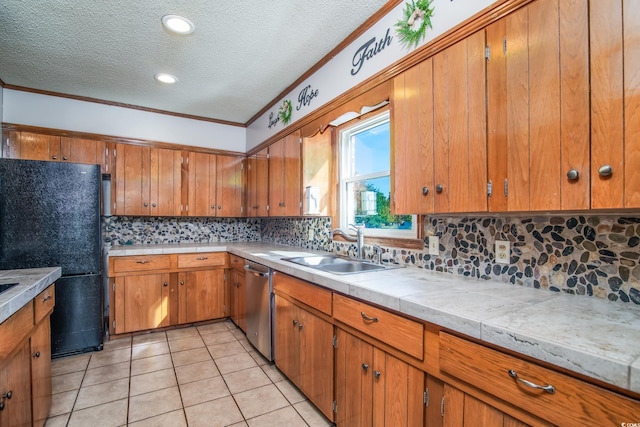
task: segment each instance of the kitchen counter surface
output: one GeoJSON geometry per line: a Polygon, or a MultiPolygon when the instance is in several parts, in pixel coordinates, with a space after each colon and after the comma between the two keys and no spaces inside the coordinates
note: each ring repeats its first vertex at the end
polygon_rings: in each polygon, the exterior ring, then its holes
{"type": "Polygon", "coordinates": [[[0,293],[0,323],[4,322],[8,318],[28,303],[51,284],[57,280],[61,275],[61,267],[49,267],[47,268],[21,269],[13,270],[0,270],[0,284],[11,283],[18,283],[18,285],[12,287],[4,292],[0,293]]]}
{"type": "Polygon", "coordinates": [[[261,263],[276,270],[325,287],[450,329],[487,342],[640,394],[640,308],[631,304],[612,303],[592,297],[584,297],[517,286],[495,281],[487,281],[415,268],[403,268],[347,275],[335,275],[284,261],[280,258],[327,253],[308,249],[258,242],[235,242],[215,244],[134,246],[114,246],[109,251],[110,256],[192,252],[226,251],[244,258],[261,263]]]}

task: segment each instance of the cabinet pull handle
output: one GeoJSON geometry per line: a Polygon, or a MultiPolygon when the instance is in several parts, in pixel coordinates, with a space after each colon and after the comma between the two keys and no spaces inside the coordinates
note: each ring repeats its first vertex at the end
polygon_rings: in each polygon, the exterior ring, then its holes
{"type": "Polygon", "coordinates": [[[444,417],[445,409],[445,397],[443,396],[442,395],[440,408],[441,416],[444,417]]]}
{"type": "Polygon", "coordinates": [[[222,208],[222,206],[220,205],[218,205],[218,209],[221,210],[222,208]]]}
{"type": "Polygon", "coordinates": [[[532,382],[519,377],[517,373],[513,370],[508,370],[508,375],[517,380],[526,386],[536,389],[539,389],[547,392],[550,394],[554,394],[555,392],[555,388],[551,385],[547,385],[541,386],[536,384],[532,382]]]}
{"type": "Polygon", "coordinates": [[[572,169],[567,172],[567,176],[569,180],[574,181],[578,180],[579,176],[579,171],[575,169],[572,169]]]}
{"type": "Polygon", "coordinates": [[[211,209],[215,209],[215,205],[211,205],[210,209],[211,207],[211,209]]]}
{"type": "Polygon", "coordinates": [[[180,281],[180,285],[183,286],[184,285],[184,281],[180,281]]]}
{"type": "Polygon", "coordinates": [[[163,284],[164,287],[167,287],[168,285],[167,281],[166,283],[165,281],[163,284]]]}
{"type": "Polygon", "coordinates": [[[145,264],[151,262],[147,260],[139,260],[137,261],[136,262],[136,263],[141,264],[145,264]]]}
{"type": "Polygon", "coordinates": [[[11,390],[1,396],[3,397],[1,398],[5,399],[5,398],[10,400],[12,398],[12,394],[13,394],[11,390]]]}
{"type": "Polygon", "coordinates": [[[0,401],[0,411],[3,411],[5,407],[5,405],[4,401],[0,401]]]}
{"type": "Polygon", "coordinates": [[[298,321],[297,320],[293,320],[292,322],[294,327],[298,324],[298,321]]]}
{"type": "Polygon", "coordinates": [[[41,354],[38,350],[37,352],[36,352],[31,356],[34,358],[39,358],[41,354]]]}
{"type": "Polygon", "coordinates": [[[598,170],[598,172],[601,177],[607,177],[611,175],[612,175],[612,169],[611,165],[607,165],[609,164],[601,166],[598,170]]]}
{"type": "Polygon", "coordinates": [[[441,184],[437,184],[436,187],[436,191],[438,194],[442,193],[443,189],[443,186],[441,184]]]}
{"type": "Polygon", "coordinates": [[[152,203],[152,207],[155,207],[153,208],[157,207],[157,204],[156,203],[152,203]]]}
{"type": "Polygon", "coordinates": [[[378,322],[379,320],[379,318],[377,317],[372,317],[368,316],[364,311],[360,313],[362,317],[365,321],[378,322]]]}
{"type": "Polygon", "coordinates": [[[426,196],[426,194],[427,196],[429,191],[428,186],[427,188],[426,186],[422,188],[422,194],[426,196]]]}
{"type": "Polygon", "coordinates": [[[48,295],[42,299],[42,301],[43,303],[47,301],[52,299],[52,295],[48,295]]]}
{"type": "Polygon", "coordinates": [[[367,372],[367,371],[369,367],[369,365],[365,363],[364,364],[363,362],[362,367],[365,372],[367,372]]]}
{"type": "Polygon", "coordinates": [[[57,156],[53,155],[52,158],[54,160],[58,159],[57,158],[57,156]]]}
{"type": "Polygon", "coordinates": [[[374,376],[377,380],[381,375],[381,371],[376,370],[375,372],[374,370],[374,376]]]}
{"type": "Polygon", "coordinates": [[[201,260],[206,260],[209,258],[207,257],[198,257],[197,260],[203,261],[201,260]]]}
{"type": "Polygon", "coordinates": [[[144,207],[148,207],[148,202],[144,202],[143,205],[144,207]]]}
{"type": "Polygon", "coordinates": [[[65,161],[69,159],[67,158],[69,157],[63,156],[63,160],[65,160],[65,161]]]}
{"type": "Polygon", "coordinates": [[[300,331],[303,327],[303,324],[301,323],[298,324],[298,328],[300,331]]]}

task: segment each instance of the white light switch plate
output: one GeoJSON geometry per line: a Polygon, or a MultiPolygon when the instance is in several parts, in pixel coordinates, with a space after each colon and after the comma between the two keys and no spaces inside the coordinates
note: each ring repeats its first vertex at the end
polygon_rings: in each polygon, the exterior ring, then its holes
{"type": "Polygon", "coordinates": [[[495,240],[495,259],[497,263],[508,264],[510,260],[510,241],[505,241],[495,240]]]}
{"type": "Polygon", "coordinates": [[[433,255],[438,256],[439,254],[439,240],[438,236],[429,236],[429,238],[428,251],[429,255],[433,255]]]}

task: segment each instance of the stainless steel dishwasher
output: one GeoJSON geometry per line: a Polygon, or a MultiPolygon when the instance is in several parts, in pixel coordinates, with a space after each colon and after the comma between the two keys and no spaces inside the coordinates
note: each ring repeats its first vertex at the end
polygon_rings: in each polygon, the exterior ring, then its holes
{"type": "Polygon", "coordinates": [[[268,267],[247,260],[245,264],[246,276],[246,313],[247,325],[246,334],[247,338],[256,349],[270,361],[273,361],[272,350],[272,294],[271,271],[268,267]]]}

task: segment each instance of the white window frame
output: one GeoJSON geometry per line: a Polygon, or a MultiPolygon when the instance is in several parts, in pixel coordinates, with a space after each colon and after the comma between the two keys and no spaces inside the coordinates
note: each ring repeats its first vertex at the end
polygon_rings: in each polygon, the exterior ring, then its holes
{"type": "MultiPolygon", "coordinates": [[[[339,185],[340,227],[346,230],[349,224],[353,224],[355,219],[352,214],[355,210],[350,205],[354,199],[349,196],[347,188],[349,184],[359,181],[387,177],[391,178],[391,173],[390,169],[362,175],[352,176],[355,163],[353,152],[354,147],[351,143],[352,136],[390,121],[390,113],[388,110],[383,113],[374,117],[368,118],[351,125],[347,124],[343,125],[339,131],[339,185]]],[[[366,228],[364,235],[374,237],[414,239],[417,238],[417,215],[412,215],[412,228],[407,230],[366,228]]]]}

